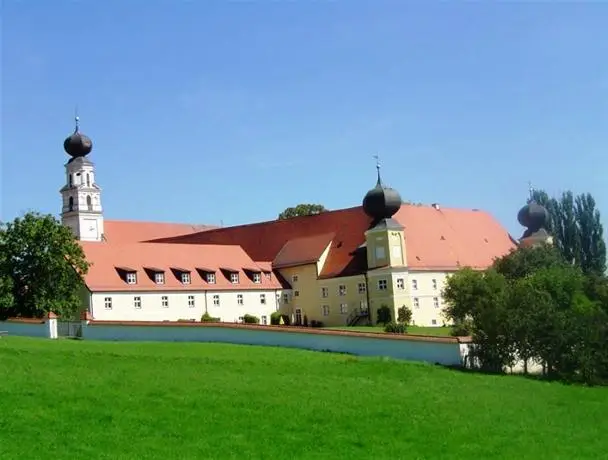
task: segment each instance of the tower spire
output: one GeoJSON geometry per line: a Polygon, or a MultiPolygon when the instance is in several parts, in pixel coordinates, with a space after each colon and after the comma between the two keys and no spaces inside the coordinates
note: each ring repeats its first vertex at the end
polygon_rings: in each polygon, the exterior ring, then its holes
{"type": "Polygon", "coordinates": [[[76,104],[75,109],[75,116],[74,114],[75,128],[74,133],[78,133],[79,131],[79,118],[78,111],[78,107],[76,104]]]}
{"type": "Polygon", "coordinates": [[[379,156],[377,155],[373,155],[373,157],[376,161],[377,177],[377,182],[376,186],[381,188],[382,184],[380,172],[381,165],[380,164],[379,156]]]}

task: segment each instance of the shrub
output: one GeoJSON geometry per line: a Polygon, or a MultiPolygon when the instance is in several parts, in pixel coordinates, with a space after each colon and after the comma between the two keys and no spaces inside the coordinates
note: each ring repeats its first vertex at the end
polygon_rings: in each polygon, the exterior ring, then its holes
{"type": "Polygon", "coordinates": [[[404,305],[398,309],[398,321],[399,323],[410,324],[410,323],[412,319],[412,313],[411,309],[404,305]]]}
{"type": "Polygon", "coordinates": [[[377,324],[387,325],[390,321],[391,323],[391,317],[392,317],[390,308],[386,305],[382,305],[377,311],[377,324]]]}
{"type": "Polygon", "coordinates": [[[310,325],[314,328],[319,328],[323,327],[323,322],[316,320],[311,320],[310,325]]]}
{"type": "Polygon", "coordinates": [[[281,318],[283,320],[283,324],[289,326],[291,323],[290,316],[282,313],[281,318]]]}
{"type": "Polygon", "coordinates": [[[309,325],[309,323],[307,315],[304,315],[303,320],[303,325],[304,327],[308,327],[309,325]]]}
{"type": "Polygon", "coordinates": [[[181,318],[176,321],[178,322],[194,322],[197,320],[193,319],[189,319],[181,318]]]}
{"type": "Polygon", "coordinates": [[[213,317],[207,312],[206,312],[202,315],[201,320],[201,322],[221,322],[220,318],[213,317]]]}
{"type": "Polygon", "coordinates": [[[243,317],[243,322],[247,324],[259,324],[260,322],[260,318],[253,315],[247,314],[246,313],[243,317]]]}
{"type": "Polygon", "coordinates": [[[406,324],[399,322],[400,323],[390,322],[385,325],[384,331],[387,333],[404,334],[407,332],[407,328],[406,324]]]}
{"type": "Polygon", "coordinates": [[[280,324],[281,316],[282,316],[280,312],[276,311],[270,314],[270,324],[273,325],[278,325],[280,324]]]}

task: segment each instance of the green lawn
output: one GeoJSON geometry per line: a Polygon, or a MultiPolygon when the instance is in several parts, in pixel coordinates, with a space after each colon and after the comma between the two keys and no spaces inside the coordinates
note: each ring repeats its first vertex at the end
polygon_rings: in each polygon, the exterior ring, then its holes
{"type": "MultiPolygon", "coordinates": [[[[412,326],[408,326],[407,331],[410,334],[414,334],[436,336],[451,336],[451,327],[430,327],[412,326]]],[[[340,327],[328,327],[325,329],[342,330],[362,332],[384,333],[384,326],[342,326],[340,327]]]]}
{"type": "Polygon", "coordinates": [[[210,344],[130,343],[31,339],[11,337],[0,339],[0,450],[2,459],[247,459],[483,459],[605,459],[608,451],[608,389],[545,383],[512,376],[484,376],[448,370],[430,365],[287,349],[210,344]]]}

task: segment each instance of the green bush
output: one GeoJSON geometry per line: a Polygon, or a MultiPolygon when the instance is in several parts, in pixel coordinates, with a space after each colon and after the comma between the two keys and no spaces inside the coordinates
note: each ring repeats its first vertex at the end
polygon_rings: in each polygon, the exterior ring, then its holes
{"type": "Polygon", "coordinates": [[[206,312],[202,315],[201,320],[201,322],[221,322],[220,318],[213,317],[212,318],[208,312],[206,312]]]}
{"type": "Polygon", "coordinates": [[[391,322],[392,318],[391,311],[389,307],[385,305],[382,305],[377,311],[377,324],[380,324],[385,325],[391,322]]]}
{"type": "Polygon", "coordinates": [[[399,323],[403,323],[407,325],[411,323],[412,317],[412,313],[411,309],[404,305],[398,309],[398,321],[399,323]]]}
{"type": "Polygon", "coordinates": [[[247,324],[259,324],[260,322],[260,318],[253,315],[247,314],[246,313],[243,317],[243,322],[247,324]]]}
{"type": "Polygon", "coordinates": [[[310,325],[314,328],[319,328],[323,327],[323,322],[315,320],[311,320],[310,325]]]}
{"type": "Polygon", "coordinates": [[[307,315],[304,315],[303,320],[303,325],[304,327],[308,327],[309,325],[309,323],[307,315]]]}
{"type": "Polygon", "coordinates": [[[277,311],[274,311],[270,316],[270,324],[273,325],[280,325],[281,313],[277,311]]]}
{"type": "Polygon", "coordinates": [[[404,334],[407,332],[407,328],[406,324],[402,323],[401,323],[390,322],[385,325],[384,331],[387,333],[404,334]]]}

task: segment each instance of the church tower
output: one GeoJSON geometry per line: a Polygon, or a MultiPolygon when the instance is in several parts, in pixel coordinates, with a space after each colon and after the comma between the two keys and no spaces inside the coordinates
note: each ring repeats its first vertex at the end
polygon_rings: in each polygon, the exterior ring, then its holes
{"type": "Polygon", "coordinates": [[[66,173],[66,183],[60,191],[63,202],[61,217],[62,224],[70,228],[78,240],[87,241],[103,241],[104,227],[101,200],[101,188],[96,184],[94,165],[86,156],[92,151],[92,142],[89,137],[80,132],[79,125],[79,118],[75,117],[75,132],[64,140],[64,150],[71,157],[65,165],[66,173]]]}
{"type": "Polygon", "coordinates": [[[553,238],[547,231],[546,227],[549,219],[549,214],[546,208],[534,200],[533,194],[534,190],[530,186],[530,196],[525,206],[520,209],[517,217],[520,224],[526,228],[519,242],[520,247],[527,247],[553,243],[553,238]]]}

